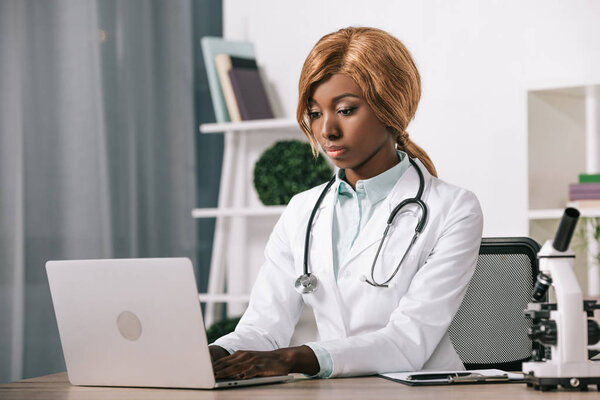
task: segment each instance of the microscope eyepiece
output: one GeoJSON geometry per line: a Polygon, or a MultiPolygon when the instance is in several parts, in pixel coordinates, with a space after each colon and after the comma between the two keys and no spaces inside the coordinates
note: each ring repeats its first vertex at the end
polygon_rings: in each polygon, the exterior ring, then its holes
{"type": "Polygon", "coordinates": [[[577,209],[569,207],[570,208],[566,208],[562,217],[557,231],[553,243],[553,247],[558,251],[562,252],[567,250],[569,246],[572,236],[580,215],[580,213],[577,209]]]}

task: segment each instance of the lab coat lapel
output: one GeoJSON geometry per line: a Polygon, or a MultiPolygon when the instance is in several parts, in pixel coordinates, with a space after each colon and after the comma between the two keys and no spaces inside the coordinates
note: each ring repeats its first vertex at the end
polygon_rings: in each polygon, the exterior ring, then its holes
{"type": "MultiPolygon", "coordinates": [[[[344,262],[340,269],[375,243],[380,241],[383,235],[390,214],[394,207],[406,198],[410,198],[416,196],[419,186],[419,177],[415,168],[411,166],[405,172],[394,186],[391,192],[383,201],[385,202],[384,206],[379,208],[361,231],[344,262]]],[[[425,186],[427,189],[428,175],[424,167],[417,159],[416,161],[423,172],[425,180],[425,186]]],[[[407,206],[404,210],[412,209],[413,207],[407,206]]],[[[392,233],[391,230],[388,235],[392,233]]],[[[406,211],[400,211],[401,213],[406,211]]]]}
{"type": "Polygon", "coordinates": [[[312,228],[310,241],[311,251],[310,250],[312,263],[318,270],[319,278],[327,278],[327,280],[334,279],[333,269],[332,234],[333,214],[335,197],[334,194],[334,188],[332,187],[320,206],[318,213],[315,217],[312,228]]]}
{"type": "MultiPolygon", "coordinates": [[[[360,232],[349,252],[340,268],[340,270],[350,261],[376,242],[377,242],[382,238],[386,225],[387,219],[389,215],[389,207],[387,204],[378,209],[360,232]]],[[[389,203],[387,198],[382,201],[389,203]]]]}

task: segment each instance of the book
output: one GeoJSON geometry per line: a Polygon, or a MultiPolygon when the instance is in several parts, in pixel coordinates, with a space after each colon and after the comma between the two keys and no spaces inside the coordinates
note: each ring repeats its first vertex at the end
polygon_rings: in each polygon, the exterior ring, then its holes
{"type": "Polygon", "coordinates": [[[600,173],[596,174],[579,174],[579,183],[600,183],[600,173]]]}
{"type": "Polygon", "coordinates": [[[567,206],[579,209],[600,209],[600,199],[589,199],[587,200],[583,199],[585,200],[580,200],[572,201],[568,202],[567,206]]]}
{"type": "Polygon", "coordinates": [[[569,193],[569,200],[571,201],[584,200],[600,200],[600,192],[598,193],[569,193]]]}
{"type": "Polygon", "coordinates": [[[236,98],[239,109],[241,114],[242,120],[265,119],[273,118],[272,110],[261,77],[257,68],[234,68],[229,71],[229,76],[236,98]]]}
{"type": "Polygon", "coordinates": [[[229,76],[229,71],[233,68],[258,69],[258,67],[255,59],[251,58],[237,57],[225,53],[221,53],[215,56],[215,63],[218,73],[222,91],[224,96],[230,120],[235,122],[242,121],[242,118],[233,88],[229,76]]]}
{"type": "Polygon", "coordinates": [[[571,183],[573,184],[569,184],[569,191],[576,192],[600,192],[600,183],[571,183]]]}
{"type": "Polygon", "coordinates": [[[206,69],[210,93],[215,114],[216,122],[227,122],[231,121],[224,95],[221,86],[215,62],[216,55],[221,54],[227,54],[231,56],[240,57],[251,59],[255,58],[253,45],[249,42],[226,40],[220,37],[214,37],[206,36],[201,39],[202,52],[206,69]]]}
{"type": "Polygon", "coordinates": [[[231,60],[232,68],[256,69],[258,69],[258,66],[255,59],[251,58],[248,58],[232,56],[230,58],[231,60]]]}
{"type": "Polygon", "coordinates": [[[524,379],[524,373],[512,373],[497,369],[482,369],[480,370],[454,371],[427,371],[411,372],[389,373],[378,375],[390,380],[412,386],[446,385],[451,384],[482,383],[522,382],[524,379]]]}
{"type": "Polygon", "coordinates": [[[235,96],[228,73],[232,66],[231,56],[225,53],[221,53],[215,56],[215,63],[218,73],[219,79],[229,115],[231,121],[236,122],[242,120],[235,96]]]}
{"type": "Polygon", "coordinates": [[[573,201],[576,200],[587,200],[600,199],[600,183],[574,183],[569,185],[569,200],[573,201]]]}

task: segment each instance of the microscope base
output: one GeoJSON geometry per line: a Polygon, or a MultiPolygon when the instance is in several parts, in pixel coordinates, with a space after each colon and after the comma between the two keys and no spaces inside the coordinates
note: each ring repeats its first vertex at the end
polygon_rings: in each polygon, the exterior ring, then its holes
{"type": "Polygon", "coordinates": [[[597,390],[600,391],[600,377],[537,377],[530,374],[525,374],[525,381],[528,387],[532,387],[536,390],[545,391],[555,390],[559,385],[566,389],[584,391],[588,391],[588,385],[597,385],[597,390]]]}

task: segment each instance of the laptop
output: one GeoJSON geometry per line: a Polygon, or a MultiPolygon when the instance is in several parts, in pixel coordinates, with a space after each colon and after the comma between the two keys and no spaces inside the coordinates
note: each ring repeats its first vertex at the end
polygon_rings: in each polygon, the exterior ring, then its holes
{"type": "Polygon", "coordinates": [[[47,261],[46,269],[69,379],[72,385],[91,386],[161,387],[209,389],[281,382],[292,380],[292,375],[237,380],[215,381],[192,264],[188,258],[156,258],[152,259],[122,259],[47,261]]]}

